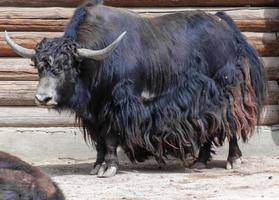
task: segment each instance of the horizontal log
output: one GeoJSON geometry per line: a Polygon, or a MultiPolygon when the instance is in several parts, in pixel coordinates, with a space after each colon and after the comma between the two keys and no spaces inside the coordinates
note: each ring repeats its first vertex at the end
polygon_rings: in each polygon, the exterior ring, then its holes
{"type": "Polygon", "coordinates": [[[33,67],[31,65],[32,63],[30,59],[14,58],[0,58],[0,81],[4,81],[8,80],[13,81],[21,80],[26,81],[26,80],[30,81],[34,80],[38,80],[37,70],[33,67]]]}
{"type": "MultiPolygon", "coordinates": [[[[32,63],[29,59],[15,58],[0,58],[0,81],[29,81],[38,80],[37,71],[34,67],[30,66],[32,63]]],[[[267,75],[268,80],[279,80],[279,57],[265,57],[261,60],[263,60],[267,75]]]]}
{"type": "Polygon", "coordinates": [[[278,81],[279,79],[279,57],[267,57],[262,59],[264,63],[265,68],[268,80],[273,80],[278,81]]]}
{"type": "Polygon", "coordinates": [[[74,118],[72,114],[67,113],[63,113],[59,114],[59,113],[53,110],[49,110],[44,108],[34,107],[0,107],[0,127],[64,127],[73,126],[74,122],[74,118]]]}
{"type": "Polygon", "coordinates": [[[267,104],[272,105],[279,105],[279,85],[277,81],[269,81],[268,84],[268,100],[267,104]]]}
{"type": "MultiPolygon", "coordinates": [[[[279,56],[279,42],[275,33],[258,33],[244,32],[244,34],[247,38],[250,43],[255,47],[262,56],[279,56]]],[[[25,47],[30,48],[34,48],[35,45],[41,40],[45,37],[53,38],[54,37],[58,37],[63,35],[63,33],[57,32],[14,32],[10,33],[11,38],[14,40],[19,44],[25,47]]],[[[2,31],[0,34],[0,57],[12,57],[17,56],[12,49],[8,46],[4,40],[4,34],[2,31]]]]}
{"type": "MultiPolygon", "coordinates": [[[[34,97],[37,85],[37,81],[0,81],[0,106],[35,106],[34,97]]],[[[272,105],[279,105],[279,87],[277,82],[275,81],[271,81],[269,82],[268,83],[268,102],[265,104],[272,105]]]]}
{"type": "MultiPolygon", "coordinates": [[[[27,48],[34,48],[38,42],[42,40],[43,38],[47,37],[51,38],[58,37],[63,35],[63,33],[57,32],[16,32],[14,33],[10,33],[10,35],[14,41],[16,41],[18,44],[27,48]]],[[[2,31],[0,34],[0,57],[12,57],[17,56],[7,44],[5,40],[4,39],[4,34],[2,31]]]]}
{"type": "Polygon", "coordinates": [[[270,106],[266,106],[264,110],[261,118],[261,123],[259,124],[264,125],[269,125],[267,126],[279,124],[279,106],[277,105],[268,105],[270,106]]]}
{"type": "MultiPolygon", "coordinates": [[[[69,127],[74,126],[74,118],[73,114],[65,113],[62,112],[61,114],[55,111],[37,107],[0,107],[0,127],[69,127]]],[[[262,116],[263,116],[261,120],[261,125],[270,125],[279,124],[279,105],[271,105],[265,107],[265,110],[262,116]]]]}
{"type": "MultiPolygon", "coordinates": [[[[72,16],[74,9],[70,8],[36,8],[0,7],[0,31],[8,30],[11,31],[39,31],[48,32],[63,31],[64,27],[67,23],[69,18],[72,16]]],[[[216,9],[212,8],[204,8],[200,9],[210,13],[214,13],[218,10],[227,10],[226,13],[233,18],[238,26],[242,31],[259,32],[273,32],[278,31],[279,23],[279,9],[275,8],[256,8],[250,9],[220,8],[216,9]]],[[[183,11],[196,10],[193,8],[135,8],[131,10],[140,14],[146,17],[151,17],[177,12],[181,12],[183,11]]]]}
{"type": "MultiPolygon", "coordinates": [[[[278,0],[245,0],[247,1],[239,0],[210,0],[206,1],[202,0],[103,0],[106,5],[126,7],[145,7],[156,6],[165,7],[188,6],[275,6],[279,5],[278,0]]],[[[40,0],[0,0],[0,6],[36,7],[75,7],[81,4],[85,0],[58,0],[54,1],[40,0]]]]}
{"type": "Polygon", "coordinates": [[[0,106],[10,106],[8,105],[15,106],[26,106],[35,105],[34,98],[37,85],[37,81],[0,81],[0,106]]]}

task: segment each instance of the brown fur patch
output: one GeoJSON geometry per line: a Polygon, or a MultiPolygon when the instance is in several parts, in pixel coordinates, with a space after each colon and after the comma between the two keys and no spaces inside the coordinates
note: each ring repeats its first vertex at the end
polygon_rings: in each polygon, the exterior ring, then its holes
{"type": "Polygon", "coordinates": [[[233,103],[232,110],[233,116],[235,120],[236,126],[236,132],[238,136],[238,137],[242,137],[243,140],[246,141],[251,137],[257,124],[258,118],[257,119],[258,113],[257,104],[255,100],[256,99],[254,91],[252,87],[250,73],[250,68],[251,68],[247,59],[243,59],[243,66],[244,70],[243,72],[244,78],[244,82],[239,84],[234,88],[232,90],[233,103]]]}

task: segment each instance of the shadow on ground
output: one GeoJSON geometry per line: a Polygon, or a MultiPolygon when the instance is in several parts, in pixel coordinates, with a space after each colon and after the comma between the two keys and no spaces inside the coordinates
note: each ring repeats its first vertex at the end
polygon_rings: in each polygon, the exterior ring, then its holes
{"type": "MultiPolygon", "coordinates": [[[[160,165],[155,162],[149,161],[145,163],[132,164],[134,163],[124,163],[120,164],[119,173],[117,174],[130,173],[134,172],[139,173],[152,173],[156,174],[165,173],[185,173],[200,172],[203,170],[193,170],[189,168],[189,166],[192,161],[188,163],[184,164],[182,162],[176,161],[170,161],[166,164],[164,165],[160,165]]],[[[80,164],[57,165],[53,165],[41,166],[39,167],[48,174],[50,174],[53,176],[76,175],[88,175],[92,168],[93,164],[91,163],[82,163],[80,164]]],[[[216,168],[223,169],[225,170],[226,165],[226,161],[224,160],[215,160],[213,161],[212,161],[208,164],[207,169],[211,169],[216,168]]]]}

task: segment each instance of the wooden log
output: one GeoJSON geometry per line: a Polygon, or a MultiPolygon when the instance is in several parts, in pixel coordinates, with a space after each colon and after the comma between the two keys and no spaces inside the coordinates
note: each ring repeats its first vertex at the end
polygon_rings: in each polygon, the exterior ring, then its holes
{"type": "Polygon", "coordinates": [[[1,107],[0,110],[0,127],[62,127],[73,126],[74,124],[74,118],[72,114],[67,113],[63,113],[59,114],[59,113],[53,110],[49,110],[44,108],[34,107],[1,107]]]}
{"type": "Polygon", "coordinates": [[[277,81],[269,81],[268,84],[268,100],[267,104],[272,105],[279,105],[279,86],[277,81]]]}
{"type": "MultiPolygon", "coordinates": [[[[275,33],[258,33],[244,32],[244,34],[247,38],[250,43],[255,47],[262,56],[279,56],[279,41],[278,41],[275,33]]],[[[27,48],[34,48],[35,45],[41,40],[45,37],[53,38],[54,37],[58,37],[63,35],[63,33],[57,32],[12,32],[14,33],[10,33],[10,35],[18,44],[23,46],[27,48]]],[[[0,33],[0,57],[12,57],[17,56],[11,48],[7,45],[5,40],[4,39],[4,32],[0,33]]]]}
{"type": "MultiPolygon", "coordinates": [[[[0,58],[0,81],[31,81],[38,80],[37,71],[34,67],[30,66],[32,64],[31,60],[27,59],[19,58],[0,58]]],[[[263,60],[265,67],[267,75],[268,80],[275,80],[275,81],[279,80],[279,57],[264,57],[263,60]]]]}
{"type": "MultiPolygon", "coordinates": [[[[49,110],[44,108],[34,107],[0,107],[0,127],[70,127],[74,126],[74,118],[73,114],[66,113],[62,112],[61,114],[53,110],[49,110]]],[[[270,125],[279,124],[279,105],[270,105],[265,107],[265,110],[262,116],[263,116],[261,120],[261,125],[270,125]]]]}
{"type": "Polygon", "coordinates": [[[0,81],[19,81],[21,80],[26,81],[26,80],[30,81],[34,80],[38,80],[37,70],[33,67],[31,65],[32,63],[30,59],[14,58],[0,58],[0,81]]]}
{"type": "MultiPolygon", "coordinates": [[[[69,18],[72,16],[74,9],[70,8],[22,8],[0,7],[0,31],[8,30],[11,31],[39,31],[46,32],[63,31],[64,27],[67,23],[69,18]]],[[[259,32],[274,32],[278,31],[279,23],[279,9],[275,8],[258,8],[248,9],[222,8],[215,9],[213,8],[204,8],[200,9],[210,13],[214,13],[218,10],[227,10],[226,13],[233,18],[238,26],[242,31],[259,32]]],[[[130,10],[138,13],[143,16],[148,17],[153,17],[176,12],[180,12],[194,10],[197,8],[135,8],[130,10]]]]}
{"type": "MultiPolygon", "coordinates": [[[[278,0],[245,0],[247,1],[239,0],[210,0],[206,1],[202,0],[128,0],[103,0],[106,5],[121,7],[152,7],[156,6],[165,7],[190,6],[275,6],[279,5],[278,0]]],[[[0,6],[6,6],[29,7],[75,7],[81,4],[85,0],[58,0],[54,1],[40,0],[0,0],[0,6]]]]}
{"type": "Polygon", "coordinates": [[[267,76],[268,80],[273,80],[278,81],[279,79],[279,57],[266,57],[268,58],[263,58],[263,60],[267,76]]]}
{"type": "Polygon", "coordinates": [[[0,81],[0,106],[10,106],[8,105],[15,106],[26,106],[35,105],[34,98],[37,85],[37,81],[0,81]]]}
{"type": "MultiPolygon", "coordinates": [[[[64,31],[65,26],[68,22],[68,20],[62,20],[64,19],[56,20],[27,19],[5,20],[0,19],[0,31],[20,31],[47,32],[51,32],[64,31]]],[[[241,31],[252,32],[274,32],[278,31],[279,24],[279,20],[234,20],[241,31]]]]}
{"type": "MultiPolygon", "coordinates": [[[[37,85],[37,81],[0,81],[0,106],[35,106],[34,97],[36,90],[37,85]]],[[[265,103],[268,105],[279,105],[279,87],[277,82],[275,81],[269,81],[268,84],[268,102],[265,103]]]]}
{"type": "MultiPolygon", "coordinates": [[[[11,36],[18,44],[23,46],[27,48],[34,48],[36,44],[44,38],[47,37],[51,38],[58,37],[63,35],[63,33],[59,32],[16,32],[14,33],[10,33],[11,36]]],[[[0,57],[12,57],[17,56],[8,45],[7,45],[5,40],[4,39],[4,32],[0,33],[0,57]]]]}
{"type": "Polygon", "coordinates": [[[279,124],[279,106],[277,105],[268,105],[270,106],[266,106],[263,113],[260,121],[261,121],[260,125],[268,125],[268,126],[272,125],[279,124]]]}

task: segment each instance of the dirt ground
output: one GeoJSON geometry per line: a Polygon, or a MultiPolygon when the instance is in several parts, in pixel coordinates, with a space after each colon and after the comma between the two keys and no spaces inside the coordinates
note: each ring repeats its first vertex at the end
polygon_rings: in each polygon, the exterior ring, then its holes
{"type": "Polygon", "coordinates": [[[279,157],[250,157],[245,159],[240,169],[228,170],[225,169],[226,162],[221,160],[216,160],[210,163],[208,169],[202,170],[191,170],[182,166],[182,164],[175,161],[171,161],[166,166],[160,167],[155,163],[136,164],[122,163],[119,172],[115,177],[104,179],[88,175],[89,171],[91,170],[92,164],[72,164],[60,166],[42,166],[43,170],[53,178],[58,183],[65,194],[68,200],[178,200],[199,199],[197,200],[207,199],[211,200],[216,199],[220,200],[275,199],[279,199],[279,157]]]}

